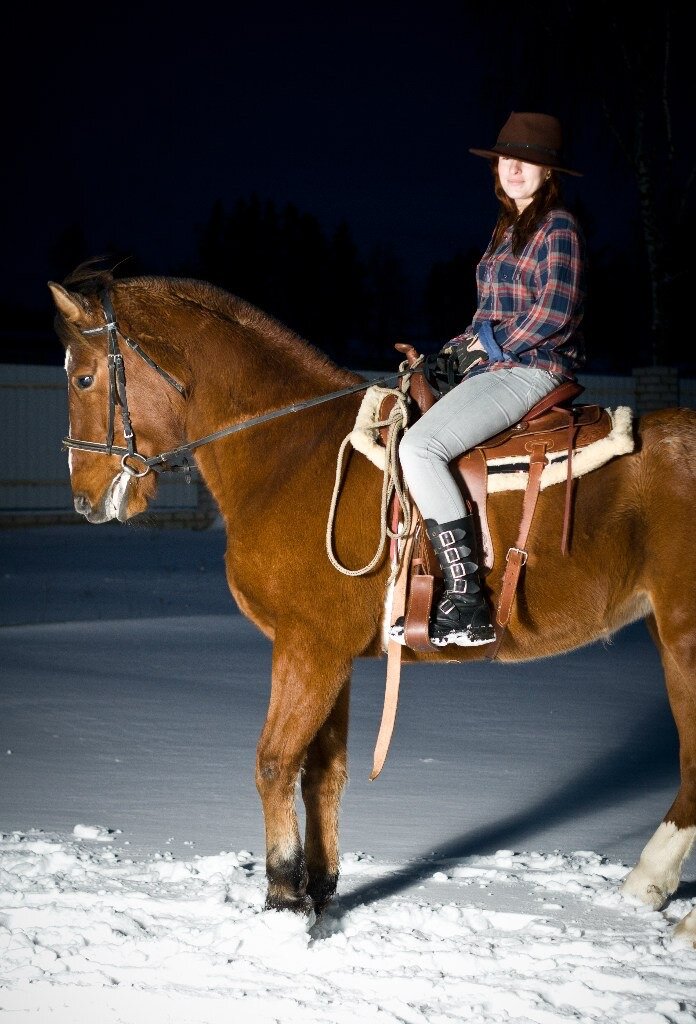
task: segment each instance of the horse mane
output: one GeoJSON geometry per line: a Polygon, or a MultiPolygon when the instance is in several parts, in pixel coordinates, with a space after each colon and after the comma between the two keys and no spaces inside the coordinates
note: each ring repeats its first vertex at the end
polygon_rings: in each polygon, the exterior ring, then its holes
{"type": "Polygon", "coordinates": [[[94,295],[111,286],[114,282],[113,267],[102,266],[108,258],[102,256],[89,259],[80,264],[64,278],[62,283],[65,288],[75,291],[82,295],[89,296],[94,295]]]}
{"type": "Polygon", "coordinates": [[[108,257],[93,257],[78,265],[64,280],[62,285],[85,296],[93,296],[115,285],[128,288],[146,288],[161,297],[169,295],[190,306],[194,306],[217,318],[234,323],[262,337],[265,342],[280,350],[285,356],[300,355],[306,368],[313,371],[339,373],[342,382],[346,375],[324,352],[278,320],[246,300],[222,288],[200,279],[146,275],[115,279],[113,271],[119,264],[107,265],[108,257]]]}

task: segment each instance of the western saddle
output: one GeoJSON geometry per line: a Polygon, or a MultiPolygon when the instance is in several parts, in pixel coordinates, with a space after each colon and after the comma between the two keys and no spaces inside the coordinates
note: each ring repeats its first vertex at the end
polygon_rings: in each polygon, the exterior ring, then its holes
{"type": "MultiPolygon", "coordinates": [[[[558,386],[531,409],[524,419],[453,461],[451,468],[467,503],[477,517],[480,533],[481,574],[485,576],[492,568],[495,556],[487,516],[489,460],[504,460],[512,465],[520,459],[528,472],[516,545],[509,548],[497,612],[497,639],[488,657],[496,656],[509,621],[521,571],[527,559],[525,547],[541,484],[541,476],[552,452],[566,459],[566,489],[561,550],[568,553],[572,514],[572,468],[573,452],[606,436],[611,431],[612,421],[607,410],[597,405],[573,405],[585,389],[578,383],[567,381],[558,386]]],[[[414,509],[416,519],[415,534],[409,562],[405,618],[406,645],[416,651],[436,650],[429,641],[428,628],[436,578],[442,575],[419,513],[414,509]]],[[[412,345],[398,344],[394,347],[405,355],[408,365],[414,367],[409,386],[413,416],[420,416],[438,400],[418,365],[420,356],[412,345]]],[[[388,395],[381,404],[380,419],[386,421],[395,399],[388,395]]],[[[392,525],[398,525],[399,510],[396,497],[392,509],[392,525]]],[[[386,441],[384,427],[381,440],[386,441]]]]}
{"type": "MultiPolygon", "coordinates": [[[[527,476],[517,540],[508,550],[496,618],[496,640],[487,656],[491,660],[496,657],[509,622],[521,571],[527,559],[526,543],[541,485],[542,473],[551,453],[563,453],[567,462],[566,491],[561,547],[564,554],[568,552],[572,506],[572,466],[573,452],[607,436],[612,428],[612,420],[607,410],[595,405],[572,405],[585,389],[575,382],[562,383],[529,411],[523,420],[456,459],[450,466],[462,489],[465,499],[479,519],[482,574],[490,572],[494,557],[487,516],[488,472],[489,459],[523,460],[527,476]]],[[[428,628],[434,591],[435,575],[442,575],[419,512],[414,508],[415,524],[404,541],[404,556],[394,587],[393,618],[404,613],[406,646],[416,651],[441,650],[430,645],[428,628]]],[[[387,673],[384,706],[374,754],[371,782],[378,777],[384,764],[394,726],[398,699],[402,645],[392,640],[387,649],[387,673]]],[[[409,383],[412,416],[421,415],[438,400],[419,366],[419,355],[411,345],[398,344],[394,347],[405,355],[408,365],[414,368],[409,383]]],[[[396,536],[402,511],[396,494],[392,500],[391,515],[392,532],[396,536]]],[[[382,403],[378,419],[386,421],[396,400],[394,396],[386,396],[382,403]]],[[[380,428],[381,441],[386,444],[388,428],[380,428]]],[[[394,539],[392,553],[394,558],[397,543],[394,539]]]]}

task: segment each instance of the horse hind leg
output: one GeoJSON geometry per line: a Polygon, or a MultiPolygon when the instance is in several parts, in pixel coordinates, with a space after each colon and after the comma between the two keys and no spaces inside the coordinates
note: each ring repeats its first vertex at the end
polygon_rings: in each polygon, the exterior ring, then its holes
{"type": "Polygon", "coordinates": [[[301,776],[301,786],[306,815],[305,842],[305,854],[308,876],[307,893],[312,900],[317,916],[322,912],[335,894],[339,875],[339,813],[340,801],[347,777],[347,743],[350,683],[346,682],[332,710],[310,745],[301,776]]]}
{"type": "MultiPolygon", "coordinates": [[[[256,783],[263,808],[266,838],[267,909],[291,910],[309,916],[314,915],[314,902],[308,889],[309,875],[300,836],[295,801],[295,787],[310,746],[328,718],[341,691],[347,686],[350,666],[338,666],[328,650],[319,650],[313,638],[296,636],[282,643],[277,633],[274,646],[272,686],[268,714],[257,746],[256,783]]],[[[313,868],[322,861],[312,849],[313,868]]],[[[312,884],[317,885],[315,875],[312,884]]]]}
{"type": "Polygon", "coordinates": [[[638,862],[623,882],[621,890],[624,895],[633,897],[657,910],[661,908],[678,887],[683,865],[688,856],[696,836],[696,826],[680,827],[670,819],[671,811],[665,818],[642,851],[638,862]]]}
{"type": "MultiPolygon", "coordinates": [[[[676,797],[662,822],[643,850],[639,860],[622,885],[622,892],[656,909],[661,908],[678,887],[683,866],[696,838],[696,671],[696,646],[682,609],[674,608],[678,600],[672,595],[671,614],[663,618],[648,617],[647,624],[660,653],[664,670],[668,696],[679,737],[680,759],[680,786],[676,797]]],[[[679,926],[681,933],[692,934],[696,941],[696,911],[692,911],[679,926]]]]}

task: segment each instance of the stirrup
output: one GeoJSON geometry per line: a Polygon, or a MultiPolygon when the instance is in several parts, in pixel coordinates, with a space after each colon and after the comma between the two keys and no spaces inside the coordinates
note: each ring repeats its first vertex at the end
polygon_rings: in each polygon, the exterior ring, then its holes
{"type": "MultiPolygon", "coordinates": [[[[465,647],[481,646],[496,641],[494,626],[477,627],[470,626],[466,628],[453,626],[447,630],[431,622],[429,626],[429,638],[432,645],[439,647],[453,645],[465,647]]],[[[405,636],[405,618],[401,615],[390,628],[388,637],[403,646],[407,646],[405,636]]]]}

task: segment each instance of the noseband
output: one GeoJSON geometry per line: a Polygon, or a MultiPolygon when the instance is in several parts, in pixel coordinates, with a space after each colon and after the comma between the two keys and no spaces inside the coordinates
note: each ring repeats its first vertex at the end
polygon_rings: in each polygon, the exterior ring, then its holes
{"type": "Polygon", "coordinates": [[[191,466],[188,457],[196,448],[253,426],[345,396],[404,377],[409,377],[416,367],[403,364],[399,371],[374,381],[369,381],[266,413],[232,425],[158,455],[147,457],[137,451],[128,404],[124,361],[119,346],[119,338],[183,397],[187,397],[185,388],[151,358],[137,343],[122,332],[119,328],[108,291],[104,289],[100,294],[105,323],[101,326],[80,331],[83,336],[90,336],[107,333],[108,339],[107,352],[109,385],[107,435],[105,443],[80,440],[65,436],[62,443],[65,448],[101,454],[121,456],[122,471],[133,477],[142,477],[152,470],[156,472],[190,472],[191,466]],[[115,414],[117,404],[120,408],[126,447],[113,445],[115,414]]]}

